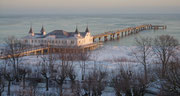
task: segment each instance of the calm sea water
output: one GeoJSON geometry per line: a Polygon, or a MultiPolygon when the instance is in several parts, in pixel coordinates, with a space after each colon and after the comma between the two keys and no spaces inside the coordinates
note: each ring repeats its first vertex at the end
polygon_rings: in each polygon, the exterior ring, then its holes
{"type": "Polygon", "coordinates": [[[52,32],[50,31],[61,29],[70,32],[74,32],[75,30],[76,25],[78,25],[79,31],[85,31],[85,27],[86,27],[88,22],[89,28],[90,30],[93,35],[112,30],[122,29],[124,28],[131,27],[143,24],[166,25],[169,27],[165,30],[164,30],[152,31],[154,30],[140,32],[139,34],[128,36],[130,37],[123,38],[119,40],[111,41],[107,42],[106,45],[122,46],[127,45],[127,46],[134,45],[134,38],[138,36],[146,36],[153,37],[164,34],[168,34],[173,36],[179,40],[180,42],[180,13],[178,16],[177,14],[161,15],[154,14],[148,15],[141,15],[143,14],[135,15],[136,14],[130,15],[131,14],[127,15],[34,15],[30,16],[24,15],[9,15],[5,16],[5,15],[1,16],[0,14],[0,44],[2,44],[7,37],[10,36],[15,36],[19,38],[24,36],[27,35],[31,24],[32,22],[32,25],[34,32],[38,33],[43,25],[45,26],[46,32],[52,32]]]}

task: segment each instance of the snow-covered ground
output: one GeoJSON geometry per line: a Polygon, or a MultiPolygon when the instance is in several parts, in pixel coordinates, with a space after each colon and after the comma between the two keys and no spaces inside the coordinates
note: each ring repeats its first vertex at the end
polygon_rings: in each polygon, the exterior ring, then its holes
{"type": "MultiPolygon", "coordinates": [[[[136,60],[136,58],[134,57],[132,52],[138,47],[134,46],[130,46],[132,47],[126,46],[103,46],[103,47],[97,50],[92,51],[91,54],[89,61],[86,62],[86,74],[87,74],[92,71],[93,68],[104,70],[110,72],[114,71],[120,67],[122,67],[126,69],[130,69],[129,68],[134,71],[143,72],[143,65],[138,63],[136,60]]],[[[39,56],[28,56],[22,57],[23,62],[22,64],[36,72],[40,69],[38,67],[39,65],[39,61],[41,61],[42,60],[41,55],[37,55],[39,56]]],[[[76,70],[77,75],[77,79],[80,80],[81,80],[81,62],[74,62],[75,72],[76,70]]],[[[109,87],[108,87],[103,91],[103,95],[101,96],[115,96],[113,88],[109,87]]],[[[1,60],[0,66],[4,65],[3,64],[3,61],[1,60]]],[[[147,65],[150,66],[152,66],[152,64],[147,65]]],[[[154,64],[153,66],[155,66],[154,64]]],[[[17,89],[16,87],[15,89],[17,89]]]]}

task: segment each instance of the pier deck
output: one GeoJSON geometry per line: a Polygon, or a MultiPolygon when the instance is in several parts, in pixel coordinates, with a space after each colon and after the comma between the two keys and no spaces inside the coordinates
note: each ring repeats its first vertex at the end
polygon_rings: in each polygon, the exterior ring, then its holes
{"type": "Polygon", "coordinates": [[[130,27],[125,29],[113,31],[106,32],[99,34],[93,36],[93,42],[94,40],[94,43],[97,38],[100,42],[103,37],[104,39],[104,41],[110,40],[114,40],[115,38],[119,39],[121,37],[128,36],[129,35],[138,33],[145,30],[150,30],[155,29],[153,30],[161,29],[165,29],[168,27],[164,25],[157,25],[145,24],[147,25],[142,25],[135,27],[130,27]]]}
{"type": "Polygon", "coordinates": [[[19,57],[33,55],[41,55],[51,53],[64,53],[79,52],[85,52],[89,51],[94,50],[103,44],[102,42],[94,42],[96,43],[89,44],[82,46],[36,46],[31,48],[25,49],[20,52],[16,52],[15,54],[0,54],[0,59],[6,59],[14,57],[19,57]]]}

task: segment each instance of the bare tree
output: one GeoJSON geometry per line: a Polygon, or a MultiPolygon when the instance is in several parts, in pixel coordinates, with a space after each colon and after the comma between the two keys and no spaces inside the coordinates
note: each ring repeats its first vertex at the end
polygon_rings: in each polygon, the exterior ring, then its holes
{"type": "Polygon", "coordinates": [[[93,70],[93,72],[91,73],[89,73],[88,77],[84,80],[83,84],[83,88],[88,96],[92,96],[90,95],[95,96],[101,96],[102,92],[105,88],[107,83],[107,74],[108,76],[107,71],[105,71],[98,69],[100,70],[93,70]]]}
{"type": "Polygon", "coordinates": [[[178,44],[178,40],[171,36],[167,35],[163,35],[156,37],[154,41],[154,46],[153,48],[154,52],[157,56],[157,59],[158,57],[162,65],[161,72],[161,77],[164,78],[166,73],[167,65],[170,59],[171,59],[175,52],[175,50],[179,43],[178,44]]]}
{"type": "Polygon", "coordinates": [[[55,79],[53,79],[59,86],[60,96],[63,96],[63,91],[62,87],[64,82],[67,77],[68,64],[61,63],[61,65],[56,69],[56,73],[53,74],[53,78],[55,79]]]}
{"type": "Polygon", "coordinates": [[[173,96],[179,96],[180,94],[180,89],[179,91],[180,87],[180,59],[178,55],[178,58],[176,58],[172,60],[168,63],[167,70],[166,68],[167,74],[165,76],[164,81],[161,82],[163,82],[161,86],[162,86],[161,92],[162,91],[160,95],[162,96],[166,95],[173,96]]]}
{"type": "Polygon", "coordinates": [[[3,73],[1,68],[0,73],[0,96],[2,96],[2,92],[4,91],[5,83],[3,79],[3,73]]]}
{"type": "Polygon", "coordinates": [[[102,92],[105,88],[107,84],[107,75],[108,75],[107,71],[103,71],[99,69],[100,70],[94,70],[92,74],[93,80],[93,87],[92,85],[93,96],[99,96],[103,93],[102,92]]]}
{"type": "MultiPolygon", "coordinates": [[[[26,49],[26,45],[23,43],[22,42],[22,41],[17,39],[14,37],[10,37],[6,40],[5,44],[5,48],[3,54],[3,55],[7,57],[11,64],[13,65],[14,69],[14,73],[17,74],[17,76],[18,76],[18,73],[17,73],[19,64],[20,64],[20,61],[22,61],[21,54],[19,53],[24,52],[22,51],[26,49]]],[[[18,77],[15,77],[17,78],[18,78],[18,77]]]]}
{"type": "Polygon", "coordinates": [[[42,65],[41,74],[45,79],[46,81],[46,91],[50,90],[49,89],[49,82],[51,71],[48,66],[49,65],[45,66],[47,65],[43,66],[42,65]]]}
{"type": "Polygon", "coordinates": [[[125,92],[126,96],[131,96],[132,92],[131,94],[131,90],[132,78],[133,74],[131,70],[125,70],[124,68],[120,68],[118,72],[120,73],[118,74],[114,77],[113,76],[112,83],[116,93],[116,96],[122,96],[125,92]]]}
{"type": "Polygon", "coordinates": [[[75,78],[76,80],[77,75],[74,68],[73,64],[70,64],[67,71],[67,74],[71,81],[71,87],[73,93],[74,91],[74,87],[76,86],[75,82],[76,84],[75,78]]]}
{"type": "Polygon", "coordinates": [[[148,87],[144,80],[144,78],[142,76],[141,72],[139,73],[134,73],[132,78],[133,79],[131,80],[135,82],[132,82],[131,87],[132,85],[132,90],[133,96],[144,96],[146,88],[148,87]]]}
{"type": "Polygon", "coordinates": [[[147,87],[147,85],[143,82],[145,82],[144,80],[144,76],[143,78],[142,73],[136,70],[135,71],[133,70],[132,69],[130,66],[127,68],[123,67],[125,66],[120,66],[116,71],[112,71],[112,86],[113,86],[116,93],[116,96],[123,96],[125,93],[125,96],[144,96],[145,92],[145,90],[147,87]]]}
{"type": "Polygon", "coordinates": [[[19,75],[22,79],[23,83],[23,89],[25,89],[26,83],[26,75],[29,73],[31,73],[31,70],[29,68],[25,67],[20,67],[18,71],[19,75]]]}
{"type": "Polygon", "coordinates": [[[151,56],[152,50],[150,49],[152,49],[151,45],[152,39],[147,37],[142,37],[134,39],[136,40],[136,43],[137,47],[133,53],[136,58],[138,62],[142,64],[144,68],[144,80],[146,84],[147,82],[148,78],[147,73],[148,75],[147,71],[148,72],[147,68],[148,70],[147,65],[148,61],[147,61],[151,56]]]}
{"type": "Polygon", "coordinates": [[[4,73],[4,77],[8,82],[8,91],[7,95],[10,96],[10,92],[11,82],[14,81],[16,76],[13,72],[14,71],[11,71],[10,69],[4,73]]]}
{"type": "Polygon", "coordinates": [[[30,88],[30,94],[28,95],[33,96],[38,96],[36,94],[37,86],[40,81],[37,79],[34,79],[30,80],[29,86],[30,88]]]}
{"type": "Polygon", "coordinates": [[[84,78],[86,70],[86,62],[89,58],[90,56],[90,52],[86,51],[80,51],[78,55],[79,55],[79,58],[82,62],[80,66],[81,67],[82,75],[82,80],[84,80],[84,78]]]}
{"type": "Polygon", "coordinates": [[[75,84],[74,89],[75,89],[73,93],[73,96],[82,96],[81,93],[81,83],[77,80],[75,84]]]}
{"type": "Polygon", "coordinates": [[[82,87],[82,88],[85,92],[84,96],[91,96],[92,92],[92,88],[93,84],[92,86],[93,82],[93,77],[89,75],[90,76],[87,76],[83,82],[82,87]]]}
{"type": "Polygon", "coordinates": [[[54,70],[54,66],[56,59],[55,58],[57,57],[52,54],[48,54],[47,56],[43,56],[41,57],[42,61],[40,62],[41,66],[40,68],[41,74],[45,79],[46,83],[46,91],[50,90],[49,89],[49,81],[51,77],[51,72],[52,74],[54,70]]]}

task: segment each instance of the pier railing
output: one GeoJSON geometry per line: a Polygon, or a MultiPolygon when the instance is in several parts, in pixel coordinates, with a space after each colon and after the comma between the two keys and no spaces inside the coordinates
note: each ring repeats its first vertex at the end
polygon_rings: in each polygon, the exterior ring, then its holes
{"type": "Polygon", "coordinates": [[[77,52],[84,52],[96,49],[97,48],[103,44],[100,42],[96,42],[94,43],[81,46],[33,46],[22,50],[14,51],[14,53],[7,52],[3,51],[5,52],[2,51],[0,55],[0,59],[4,59],[20,57],[30,55],[41,55],[51,53],[68,53],[76,51],[77,52]]]}

